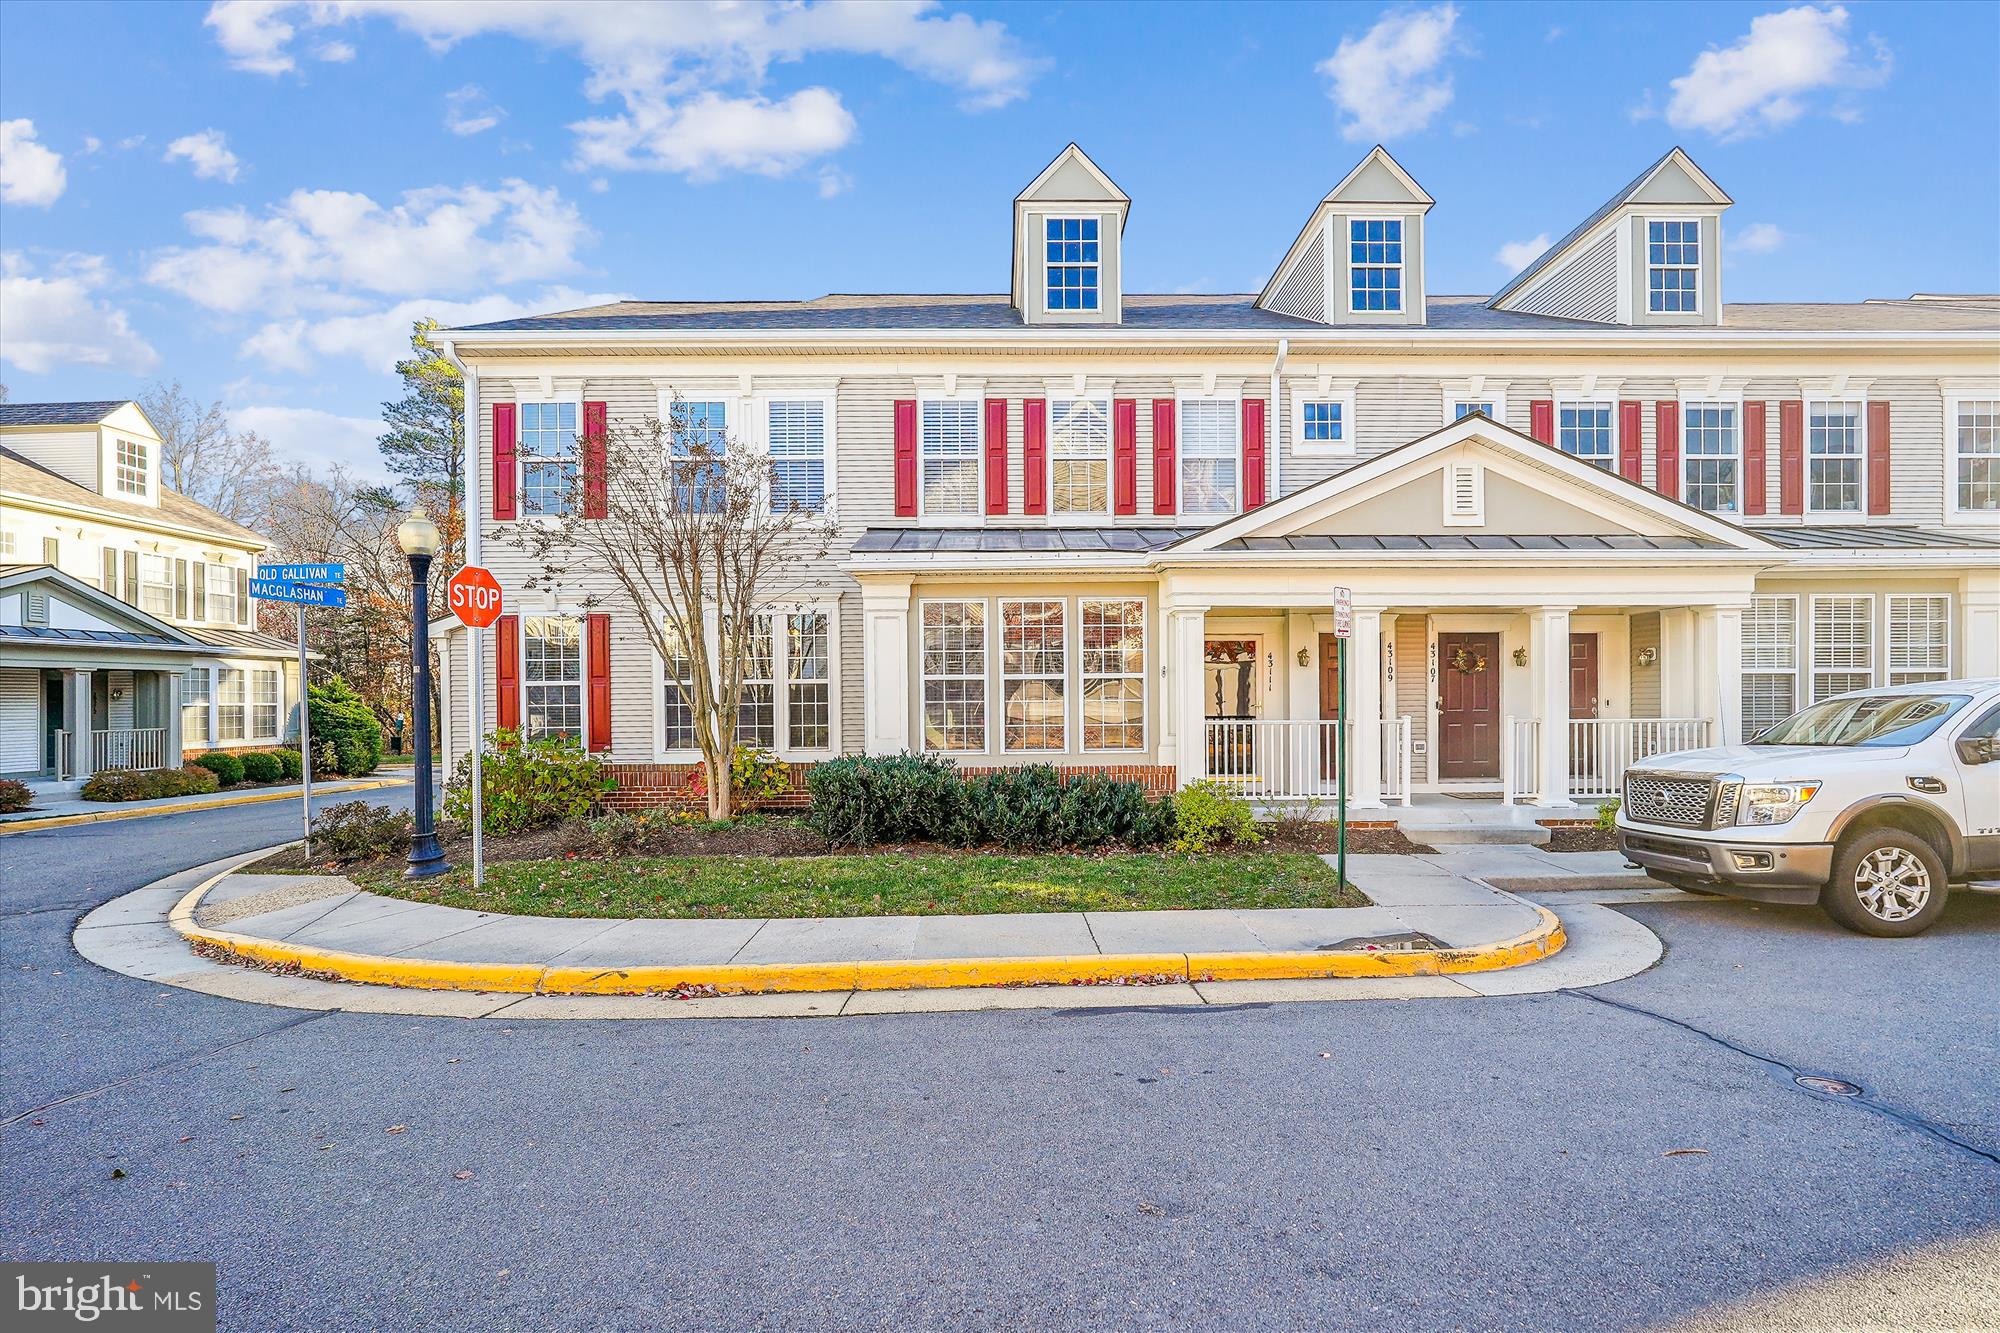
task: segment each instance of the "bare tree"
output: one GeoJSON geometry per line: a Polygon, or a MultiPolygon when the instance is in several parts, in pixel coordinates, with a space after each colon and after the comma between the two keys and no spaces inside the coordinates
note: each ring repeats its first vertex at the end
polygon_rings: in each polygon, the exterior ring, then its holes
{"type": "Polygon", "coordinates": [[[219,401],[204,407],[177,380],[169,384],[153,383],[136,400],[161,436],[161,475],[165,485],[236,521],[247,521],[263,504],[263,492],[279,480],[280,472],[271,442],[253,433],[235,434],[219,401]]]}
{"type": "Polygon", "coordinates": [[[752,660],[756,617],[809,587],[811,573],[835,540],[836,528],[826,508],[809,508],[784,496],[769,458],[731,441],[716,441],[692,424],[677,400],[665,422],[655,419],[585,439],[581,452],[602,462],[579,467],[562,485],[561,513],[520,525],[508,540],[533,558],[541,572],[529,585],[557,591],[585,572],[611,578],[663,661],[683,664],[689,676],[682,691],[706,765],[709,815],[723,819],[733,810],[731,773],[744,680],[752,660]]]}

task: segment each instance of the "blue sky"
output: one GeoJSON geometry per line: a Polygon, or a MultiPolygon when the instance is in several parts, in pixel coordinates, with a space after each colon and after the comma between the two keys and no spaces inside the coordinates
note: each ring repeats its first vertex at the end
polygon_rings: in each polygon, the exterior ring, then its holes
{"type": "Polygon", "coordinates": [[[621,295],[657,298],[809,297],[828,291],[1004,291],[1011,196],[1073,137],[1133,196],[1125,255],[1132,291],[1246,291],[1261,285],[1317,199],[1378,139],[1439,199],[1427,233],[1432,291],[1487,292],[1673,143],[1681,143],[1738,201],[1725,218],[1728,300],[1856,299],[1924,291],[2000,291],[2000,99],[1992,75],[2000,6],[1901,4],[929,5],[677,6],[501,0],[106,5],[12,1],[0,10],[0,370],[14,400],[126,397],[152,378],[177,378],[295,456],[373,470],[374,419],[412,314],[468,323],[621,295]]]}

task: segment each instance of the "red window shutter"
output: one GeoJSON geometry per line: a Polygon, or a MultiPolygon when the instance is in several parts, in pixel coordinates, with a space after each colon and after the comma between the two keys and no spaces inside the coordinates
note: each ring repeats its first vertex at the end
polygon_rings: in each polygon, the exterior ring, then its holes
{"type": "Polygon", "coordinates": [[[1869,401],[1866,408],[1866,512],[1871,515],[1888,515],[1891,511],[1891,409],[1888,401],[1869,401]]]}
{"type": "Polygon", "coordinates": [[[990,515],[1005,515],[1008,511],[1008,438],[1007,401],[1003,399],[986,399],[985,404],[985,454],[986,512],[990,515]]]}
{"type": "Polygon", "coordinates": [[[1642,457],[1643,453],[1642,430],[1643,407],[1640,402],[1632,400],[1620,400],[1619,405],[1619,464],[1621,475],[1635,482],[1642,481],[1642,457]]]}
{"type": "Polygon", "coordinates": [[[1554,445],[1556,438],[1554,404],[1552,400],[1532,400],[1530,404],[1530,436],[1541,443],[1554,445]]]}
{"type": "Polygon", "coordinates": [[[1804,422],[1803,401],[1780,401],[1779,411],[1780,513],[1787,515],[1801,515],[1804,511],[1804,422]]]}
{"type": "Polygon", "coordinates": [[[900,517],[914,517],[918,514],[917,404],[915,400],[895,400],[893,409],[894,431],[894,484],[895,514],[900,517]]]}
{"type": "Polygon", "coordinates": [[[1132,399],[1116,399],[1112,404],[1113,478],[1113,510],[1116,515],[1137,515],[1137,461],[1136,457],[1137,401],[1132,399]]]}
{"type": "Polygon", "coordinates": [[[608,751],[611,747],[610,630],[610,616],[606,613],[589,613],[586,617],[586,660],[588,695],[586,710],[587,718],[587,748],[591,751],[608,751]]]}
{"type": "Polygon", "coordinates": [[[516,405],[511,403],[494,403],[492,411],[492,517],[497,520],[510,520],[516,517],[516,405]]]}
{"type": "Polygon", "coordinates": [[[1154,513],[1159,516],[1176,514],[1177,447],[1176,426],[1177,420],[1175,399],[1153,399],[1153,481],[1154,513]]]}
{"type": "Polygon", "coordinates": [[[608,512],[608,492],[606,470],[607,404],[600,401],[586,401],[583,405],[583,433],[581,444],[585,518],[605,518],[608,512]]]}
{"type": "Polygon", "coordinates": [[[1661,401],[1656,403],[1656,471],[1655,488],[1660,494],[1669,498],[1680,498],[1679,410],[1677,401],[1661,401]]]}
{"type": "Polygon", "coordinates": [[[1041,515],[1047,512],[1046,489],[1046,401],[1041,399],[1023,400],[1023,436],[1022,453],[1024,514],[1041,515]]]}
{"type": "Polygon", "coordinates": [[[1766,511],[1766,450],[1767,404],[1762,401],[1747,401],[1743,407],[1743,443],[1742,512],[1747,516],[1763,516],[1766,511]]]}
{"type": "Polygon", "coordinates": [[[496,636],[495,644],[497,688],[496,726],[504,730],[517,730],[520,725],[520,702],[519,667],[521,658],[519,616],[503,615],[495,622],[496,636]]]}
{"type": "Polygon", "coordinates": [[[1246,398],[1242,402],[1242,450],[1244,481],[1244,506],[1246,510],[1261,506],[1265,501],[1266,477],[1265,404],[1263,400],[1246,398]]]}

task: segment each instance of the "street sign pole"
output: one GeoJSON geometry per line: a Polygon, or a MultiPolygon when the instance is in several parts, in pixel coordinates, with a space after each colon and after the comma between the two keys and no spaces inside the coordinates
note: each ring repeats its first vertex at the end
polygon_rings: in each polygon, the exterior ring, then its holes
{"type": "Polygon", "coordinates": [[[485,731],[483,634],[501,615],[503,592],[489,570],[470,562],[455,573],[447,584],[448,606],[469,632],[471,692],[469,712],[471,721],[470,775],[472,785],[470,807],[474,887],[483,884],[483,748],[485,731]]]}
{"type": "Polygon", "coordinates": [[[345,608],[344,563],[296,563],[272,566],[259,566],[247,583],[252,599],[293,604],[295,609],[298,662],[301,776],[301,810],[305,855],[311,859],[311,811],[313,760],[310,723],[308,662],[305,609],[309,606],[345,608]]]}
{"type": "Polygon", "coordinates": [[[313,756],[310,727],[307,666],[306,623],[303,604],[295,607],[298,642],[299,695],[302,780],[302,814],[305,854],[309,862],[311,855],[311,807],[313,756]]]}

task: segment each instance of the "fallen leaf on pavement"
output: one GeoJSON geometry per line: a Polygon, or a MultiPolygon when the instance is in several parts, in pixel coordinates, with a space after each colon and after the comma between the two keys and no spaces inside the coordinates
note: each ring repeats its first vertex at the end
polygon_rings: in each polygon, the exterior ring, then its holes
{"type": "Polygon", "coordinates": [[[178,1141],[180,1144],[185,1144],[193,1141],[193,1135],[188,1135],[186,1136],[181,1136],[178,1141]]]}
{"type": "Polygon", "coordinates": [[[407,1126],[398,1124],[388,1127],[385,1132],[391,1134],[400,1134],[406,1132],[407,1126]]]}
{"type": "Polygon", "coordinates": [[[111,1179],[122,1179],[127,1178],[127,1173],[121,1168],[114,1168],[111,1173],[111,1179]]]}
{"type": "Polygon", "coordinates": [[[470,1180],[474,1174],[471,1170],[461,1170],[453,1174],[454,1178],[461,1181],[470,1180]]]}
{"type": "Polygon", "coordinates": [[[239,1113],[240,1114],[232,1114],[227,1117],[230,1121],[239,1121],[245,1118],[244,1115],[239,1113]]]}
{"type": "Polygon", "coordinates": [[[1142,1202],[1137,1205],[1138,1211],[1153,1216],[1164,1216],[1166,1211],[1163,1207],[1155,1203],[1147,1202],[1142,1202]]]}
{"type": "Polygon", "coordinates": [[[1709,1155],[1709,1150],[1702,1148],[1680,1148],[1667,1151],[1661,1155],[1671,1157],[1687,1155],[1709,1155]]]}

